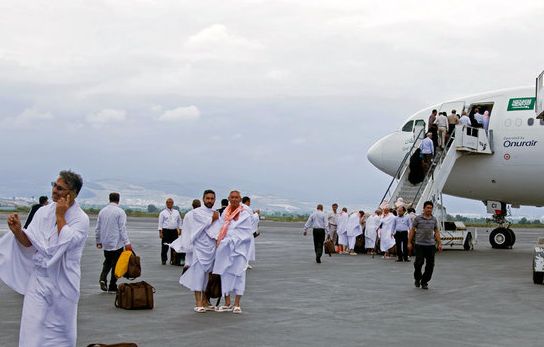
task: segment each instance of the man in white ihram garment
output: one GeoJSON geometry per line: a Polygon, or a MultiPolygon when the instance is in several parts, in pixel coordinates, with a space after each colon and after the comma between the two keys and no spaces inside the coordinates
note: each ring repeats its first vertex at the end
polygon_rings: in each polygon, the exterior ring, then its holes
{"type": "Polygon", "coordinates": [[[364,211],[357,211],[352,213],[349,217],[347,225],[347,235],[348,243],[349,255],[355,256],[358,254],[354,250],[355,245],[356,241],[356,237],[362,234],[363,232],[361,224],[362,220],[364,217],[364,211]]]}
{"type": "Polygon", "coordinates": [[[229,193],[229,204],[220,217],[221,229],[218,236],[215,262],[212,273],[221,275],[221,285],[223,294],[225,297],[225,304],[217,309],[218,312],[232,311],[234,313],[242,313],[240,302],[245,290],[246,272],[250,255],[251,239],[253,235],[255,225],[252,216],[241,204],[241,196],[239,191],[234,190],[229,193]],[[231,295],[235,294],[234,306],[231,306],[231,295]]]}
{"type": "Polygon", "coordinates": [[[379,227],[381,222],[381,218],[382,210],[378,208],[373,215],[367,218],[366,222],[365,235],[365,246],[370,254],[375,254],[376,243],[377,231],[379,227]]]}
{"type": "MultiPolygon", "coordinates": [[[[255,239],[259,234],[258,230],[258,226],[260,221],[260,210],[254,210],[250,207],[251,205],[251,199],[247,196],[242,197],[242,206],[251,214],[254,225],[253,237],[251,240],[251,246],[250,250],[249,261],[255,262],[255,239]]],[[[248,263],[248,269],[254,268],[248,263]]]]}
{"type": "MultiPolygon", "coordinates": [[[[81,258],[89,230],[89,219],[75,200],[82,186],[81,176],[71,171],[61,171],[56,181],[52,183],[52,203],[39,209],[27,229],[23,230],[18,215],[14,213],[8,217],[8,225],[11,232],[0,239],[0,278],[10,287],[24,296],[19,339],[19,347],[76,347],[77,327],[77,308],[80,294],[81,258]]],[[[5,320],[7,312],[3,312],[5,320]]]]}
{"type": "Polygon", "coordinates": [[[206,190],[203,194],[203,199],[204,206],[192,210],[187,212],[183,220],[183,231],[181,237],[176,240],[169,246],[179,253],[182,252],[186,253],[186,263],[189,267],[180,278],[179,283],[194,292],[195,300],[194,312],[201,313],[214,309],[208,307],[207,299],[204,294],[208,281],[208,277],[213,268],[215,258],[216,242],[220,227],[219,218],[219,213],[212,209],[215,203],[216,196],[214,191],[210,190],[206,190]]]}
{"type": "Polygon", "coordinates": [[[388,205],[384,205],[382,208],[383,212],[380,222],[381,224],[379,232],[380,240],[380,251],[385,252],[384,259],[390,259],[389,250],[395,245],[394,232],[394,226],[395,216],[391,213],[388,205]]]}
{"type": "Polygon", "coordinates": [[[337,231],[339,250],[339,254],[349,254],[348,249],[347,228],[349,216],[348,211],[345,206],[340,213],[337,218],[337,231]]]}

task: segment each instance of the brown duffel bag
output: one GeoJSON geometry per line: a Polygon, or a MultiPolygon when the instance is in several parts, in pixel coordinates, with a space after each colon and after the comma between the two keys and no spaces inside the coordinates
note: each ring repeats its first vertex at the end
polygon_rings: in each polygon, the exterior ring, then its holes
{"type": "Polygon", "coordinates": [[[328,238],[324,243],[324,250],[327,255],[328,253],[330,257],[332,253],[335,253],[335,248],[334,241],[331,239],[333,238],[328,238]]]}
{"type": "Polygon", "coordinates": [[[116,295],[115,304],[116,307],[130,310],[137,309],[152,309],[154,306],[153,296],[155,289],[151,285],[144,281],[140,282],[132,283],[123,283],[119,285],[116,295]]]}
{"type": "Polygon", "coordinates": [[[107,344],[103,344],[99,343],[95,344],[90,344],[86,347],[138,347],[138,345],[134,343],[129,343],[123,342],[125,343],[107,344]]]}

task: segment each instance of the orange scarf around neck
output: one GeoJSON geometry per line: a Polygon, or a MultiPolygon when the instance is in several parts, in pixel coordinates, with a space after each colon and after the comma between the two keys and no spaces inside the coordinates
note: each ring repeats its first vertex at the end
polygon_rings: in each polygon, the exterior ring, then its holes
{"type": "Polygon", "coordinates": [[[243,210],[243,206],[241,205],[237,208],[233,210],[231,205],[229,205],[225,210],[223,213],[224,217],[224,223],[219,233],[217,241],[217,246],[223,240],[226,235],[229,226],[232,220],[238,217],[239,213],[243,210]]]}

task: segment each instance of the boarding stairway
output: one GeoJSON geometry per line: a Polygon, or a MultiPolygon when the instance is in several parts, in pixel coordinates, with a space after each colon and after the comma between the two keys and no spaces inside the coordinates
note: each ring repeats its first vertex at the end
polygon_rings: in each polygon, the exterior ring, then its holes
{"type": "MultiPolygon", "coordinates": [[[[433,201],[435,208],[435,216],[446,216],[445,210],[442,203],[442,191],[449,176],[457,160],[464,155],[492,155],[492,130],[488,135],[484,129],[461,125],[457,125],[453,137],[450,137],[444,151],[437,150],[429,168],[424,174],[424,180],[418,184],[412,184],[408,179],[410,172],[409,166],[411,157],[419,147],[423,137],[423,128],[415,137],[414,143],[405,156],[380,202],[380,205],[387,204],[393,208],[397,199],[402,198],[406,207],[414,207],[419,214],[422,210],[424,201],[433,201]]],[[[440,218],[442,223],[446,218],[440,218]]]]}

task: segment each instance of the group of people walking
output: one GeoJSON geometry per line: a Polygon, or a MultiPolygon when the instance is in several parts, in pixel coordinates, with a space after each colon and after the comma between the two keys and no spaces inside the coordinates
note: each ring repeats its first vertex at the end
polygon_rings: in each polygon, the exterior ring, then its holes
{"type": "MultiPolygon", "coordinates": [[[[8,216],[9,233],[0,239],[0,280],[24,296],[19,338],[21,346],[76,346],[77,310],[80,293],[81,259],[89,228],[89,218],[76,201],[83,184],[82,176],[71,171],[61,171],[56,181],[52,182],[52,204],[44,202],[34,210],[32,221],[24,228],[17,214],[8,216]]],[[[257,234],[260,212],[251,210],[249,197],[242,198],[239,191],[232,190],[220,209],[214,210],[216,195],[213,190],[205,190],[202,197],[203,206],[196,204],[183,218],[173,210],[173,199],[166,200],[166,209],[159,215],[159,235],[161,239],[161,263],[166,264],[169,247],[179,254],[185,253],[185,270],[179,280],[180,284],[194,292],[195,304],[194,311],[200,313],[211,311],[242,313],[240,302],[245,291],[246,275],[250,260],[254,260],[255,252],[254,238],[257,234]],[[220,275],[221,291],[225,301],[223,306],[212,307],[204,293],[211,274],[220,275]]],[[[409,261],[408,253],[415,250],[414,275],[415,286],[427,289],[433,272],[435,249],[442,250],[437,219],[432,216],[433,204],[429,201],[424,204],[423,214],[416,216],[402,206],[397,207],[396,215],[386,206],[367,217],[364,211],[356,211],[349,214],[345,207],[338,213],[338,204],[333,204],[331,213],[325,215],[321,203],[305,224],[304,235],[312,228],[317,263],[321,263],[325,238],[336,241],[342,253],[355,254],[357,238],[364,238],[366,250],[372,253],[379,249],[387,258],[396,242],[398,261],[409,261]],[[425,272],[421,271],[425,262],[425,272]]],[[[100,289],[114,293],[117,289],[114,275],[107,284],[107,275],[112,272],[121,251],[133,249],[126,230],[126,213],[119,207],[120,193],[110,193],[109,198],[110,203],[99,212],[95,234],[97,248],[104,251],[104,262],[99,279],[100,289]]]]}
{"type": "Polygon", "coordinates": [[[415,252],[414,272],[415,286],[427,289],[434,267],[435,246],[440,252],[442,248],[438,222],[432,214],[433,202],[427,201],[424,205],[424,212],[420,215],[416,215],[414,208],[407,208],[402,204],[397,204],[396,209],[392,210],[386,202],[370,216],[366,216],[364,211],[356,211],[349,214],[345,207],[338,213],[338,204],[333,203],[331,212],[327,214],[324,213],[322,204],[317,205],[316,209],[309,217],[304,226],[304,236],[312,228],[314,248],[317,263],[321,263],[325,240],[330,240],[338,244],[338,254],[357,255],[355,248],[357,239],[361,240],[364,244],[362,253],[374,254],[378,253],[383,254],[383,259],[390,259],[392,253],[396,253],[397,262],[410,262],[410,254],[415,252]],[[424,264],[426,264],[424,273],[420,272],[424,264]]]}

